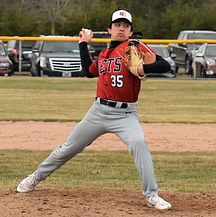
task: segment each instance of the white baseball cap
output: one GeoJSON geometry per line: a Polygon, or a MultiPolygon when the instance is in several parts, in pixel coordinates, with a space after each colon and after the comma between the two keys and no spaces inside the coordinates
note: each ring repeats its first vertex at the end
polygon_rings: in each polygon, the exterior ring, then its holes
{"type": "Polygon", "coordinates": [[[115,11],[112,15],[111,23],[115,22],[119,19],[124,19],[128,21],[128,23],[132,24],[132,17],[130,13],[128,11],[124,10],[119,10],[115,11]]]}

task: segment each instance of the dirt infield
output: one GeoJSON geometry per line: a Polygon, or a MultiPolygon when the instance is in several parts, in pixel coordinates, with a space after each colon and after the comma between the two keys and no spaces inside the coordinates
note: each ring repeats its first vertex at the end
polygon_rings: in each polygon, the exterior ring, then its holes
{"type": "MultiPolygon", "coordinates": [[[[200,125],[184,124],[142,124],[149,147],[151,151],[216,151],[216,124],[204,124],[200,125]]],[[[0,122],[0,149],[12,149],[16,148],[20,149],[47,150],[51,150],[63,143],[66,138],[77,123],[71,122],[64,123],[48,122],[0,122]]],[[[114,134],[107,134],[98,138],[88,149],[101,151],[102,150],[126,150],[125,146],[114,134]]]]}
{"type": "Polygon", "coordinates": [[[165,212],[158,211],[147,207],[143,198],[139,191],[130,191],[126,190],[122,191],[103,190],[86,190],[64,189],[39,189],[30,193],[15,193],[14,189],[12,190],[0,190],[0,212],[2,217],[45,217],[49,216],[56,217],[148,217],[156,216],[161,217],[206,217],[204,216],[212,217],[216,217],[216,207],[215,205],[216,195],[208,194],[190,194],[162,192],[161,195],[165,197],[172,202],[173,209],[165,212]]]}
{"type": "MultiPolygon", "coordinates": [[[[40,188],[39,185],[35,192],[27,193],[16,193],[15,189],[0,189],[0,216],[3,217],[37,217],[41,216],[64,217],[122,217],[165,216],[169,217],[173,216],[178,217],[211,217],[216,216],[216,194],[161,192],[161,194],[172,203],[173,209],[164,213],[147,207],[140,191],[120,190],[65,189],[40,188]]],[[[187,124],[146,124],[142,126],[145,130],[145,135],[149,143],[150,151],[216,151],[216,124],[193,125],[187,124]]],[[[0,149],[12,149],[16,148],[21,149],[50,150],[63,143],[71,130],[75,125],[75,123],[62,123],[18,122],[0,122],[0,149]]],[[[107,134],[96,140],[88,149],[95,150],[127,150],[115,135],[107,134]]]]}

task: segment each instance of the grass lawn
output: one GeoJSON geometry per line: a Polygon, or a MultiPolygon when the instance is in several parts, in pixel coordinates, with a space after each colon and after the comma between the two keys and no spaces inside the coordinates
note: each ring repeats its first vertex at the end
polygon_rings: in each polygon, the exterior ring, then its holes
{"type": "MultiPolygon", "coordinates": [[[[84,151],[66,164],[45,180],[40,186],[56,186],[76,188],[127,189],[137,189],[141,188],[141,184],[138,173],[136,169],[132,158],[127,151],[104,152],[84,151]]],[[[210,153],[206,152],[198,153],[189,152],[177,153],[155,152],[152,155],[153,157],[156,175],[160,184],[160,189],[164,191],[191,192],[212,192],[216,193],[216,152],[210,153]]],[[[0,150],[0,171],[1,175],[0,180],[0,188],[15,188],[19,181],[25,177],[28,173],[32,173],[40,162],[50,153],[46,151],[0,150]]]]}
{"type": "MultiPolygon", "coordinates": [[[[10,120],[11,121],[25,121],[29,120],[38,121],[79,121],[83,116],[91,105],[94,99],[96,87],[96,79],[76,78],[45,78],[25,77],[4,77],[0,78],[0,121],[10,120]]],[[[152,123],[216,123],[216,80],[210,80],[149,80],[142,83],[142,87],[139,98],[138,109],[141,122],[152,123]]]]}

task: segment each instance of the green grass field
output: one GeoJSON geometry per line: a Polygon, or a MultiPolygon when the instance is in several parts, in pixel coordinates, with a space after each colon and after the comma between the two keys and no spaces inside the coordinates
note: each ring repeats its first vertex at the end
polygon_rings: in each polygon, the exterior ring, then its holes
{"type": "MultiPolygon", "coordinates": [[[[41,186],[57,187],[90,188],[113,189],[138,189],[142,187],[139,179],[138,173],[135,168],[133,160],[129,153],[125,151],[105,152],[84,151],[66,164],[49,177],[41,186]]],[[[216,153],[209,153],[205,152],[199,153],[188,152],[178,153],[154,152],[153,155],[156,175],[160,184],[160,189],[164,191],[189,192],[207,192],[216,193],[216,153]]],[[[18,182],[25,177],[28,173],[32,173],[40,162],[50,153],[46,151],[40,151],[2,150],[0,152],[0,175],[0,188],[15,188],[18,182]]]]}
{"type": "MultiPolygon", "coordinates": [[[[74,78],[38,78],[17,76],[19,77],[4,77],[0,78],[0,121],[8,120],[13,121],[25,121],[29,120],[40,121],[79,121],[83,116],[91,105],[94,99],[96,86],[96,79],[74,78]]],[[[216,123],[216,80],[149,80],[142,83],[142,87],[139,99],[138,109],[141,122],[152,123],[216,123]]]]}
{"type": "MultiPolygon", "coordinates": [[[[74,78],[70,79],[58,78],[38,78],[17,76],[19,77],[0,77],[0,121],[26,121],[30,120],[39,121],[79,121],[91,105],[95,95],[96,83],[96,79],[74,78]]],[[[208,123],[216,123],[216,80],[149,80],[143,83],[138,108],[141,122],[150,123],[193,123],[197,124],[208,123]]],[[[132,159],[127,152],[102,152],[84,151],[53,174],[42,186],[57,186],[79,188],[96,188],[137,189],[142,187],[132,159]]],[[[216,192],[216,152],[202,152],[198,153],[190,152],[175,153],[155,152],[153,154],[156,175],[160,184],[160,189],[168,191],[189,192],[216,192]]],[[[48,152],[42,151],[0,150],[0,188],[15,188],[18,182],[29,173],[33,172],[38,164],[48,155],[48,152]]]]}

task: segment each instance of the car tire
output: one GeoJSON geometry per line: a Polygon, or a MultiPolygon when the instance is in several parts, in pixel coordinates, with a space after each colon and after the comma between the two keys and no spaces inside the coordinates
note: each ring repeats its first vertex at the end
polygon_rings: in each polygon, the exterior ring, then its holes
{"type": "Polygon", "coordinates": [[[30,69],[30,73],[32,77],[36,77],[37,75],[37,73],[35,69],[37,67],[33,67],[33,65],[31,63],[30,69]]]}
{"type": "Polygon", "coordinates": [[[175,74],[177,74],[179,69],[179,67],[177,65],[175,69],[175,74]]]}
{"type": "Polygon", "coordinates": [[[204,78],[206,77],[206,72],[203,66],[201,66],[200,73],[201,77],[204,78]]]}
{"type": "Polygon", "coordinates": [[[14,75],[14,69],[12,68],[10,72],[9,71],[8,76],[10,76],[14,75]]]}
{"type": "Polygon", "coordinates": [[[186,58],[185,65],[185,73],[189,75],[192,75],[193,73],[191,62],[192,61],[188,58],[186,58]]]}
{"type": "Polygon", "coordinates": [[[37,75],[38,74],[34,71],[30,70],[30,73],[32,77],[36,77],[37,75]]]}
{"type": "Polygon", "coordinates": [[[43,70],[40,69],[39,71],[39,75],[37,75],[41,77],[44,76],[43,70]]]}

